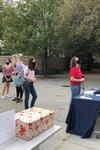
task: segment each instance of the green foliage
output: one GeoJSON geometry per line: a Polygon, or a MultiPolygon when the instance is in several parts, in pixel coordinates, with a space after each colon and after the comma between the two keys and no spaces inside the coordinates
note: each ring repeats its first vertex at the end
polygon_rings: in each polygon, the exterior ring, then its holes
{"type": "Polygon", "coordinates": [[[6,16],[3,20],[3,24],[5,29],[5,31],[3,35],[4,39],[5,39],[6,47],[18,52],[21,51],[27,54],[31,54],[34,53],[39,54],[43,54],[44,52],[45,46],[47,49],[47,54],[50,55],[55,54],[58,49],[58,47],[57,45],[59,44],[58,39],[59,27],[60,21],[58,9],[60,8],[62,0],[37,0],[39,1],[31,0],[24,0],[21,2],[22,1],[17,2],[16,7],[12,6],[14,5],[6,4],[5,9],[6,16]]]}
{"type": "Polygon", "coordinates": [[[79,0],[36,0],[20,0],[14,5],[11,4],[7,2],[3,4],[3,0],[0,0],[0,4],[3,8],[3,11],[0,11],[0,38],[2,38],[5,42],[5,48],[10,49],[12,49],[15,54],[16,50],[18,52],[22,52],[26,54],[49,55],[65,55],[70,56],[79,53],[85,53],[85,54],[90,51],[99,51],[100,47],[100,0],[83,0],[85,1],[79,0]]]}
{"type": "Polygon", "coordinates": [[[64,37],[64,42],[63,44],[64,48],[71,49],[72,54],[76,54],[82,52],[80,53],[85,53],[85,54],[89,51],[95,51],[100,49],[99,46],[100,48],[100,1],[98,0],[83,0],[85,1],[77,0],[71,0],[73,1],[67,0],[66,3],[65,8],[64,6],[63,14],[67,14],[63,17],[62,24],[64,27],[64,32],[66,27],[67,28],[66,32],[63,33],[65,33],[63,39],[64,37]],[[65,41],[65,37],[67,37],[66,39],[65,41]]]}
{"type": "Polygon", "coordinates": [[[2,21],[4,16],[3,7],[3,2],[4,1],[0,0],[0,39],[2,39],[3,31],[4,33],[3,22],[2,21]]]}

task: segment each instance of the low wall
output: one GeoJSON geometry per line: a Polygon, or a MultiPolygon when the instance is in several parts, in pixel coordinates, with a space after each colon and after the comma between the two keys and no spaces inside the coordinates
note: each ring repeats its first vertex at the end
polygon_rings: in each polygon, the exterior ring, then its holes
{"type": "MultiPolygon", "coordinates": [[[[47,62],[47,72],[48,74],[52,74],[63,73],[65,70],[66,72],[66,62],[65,58],[53,57],[48,57],[47,62]]],[[[36,65],[37,71],[38,74],[42,74],[42,67],[43,69],[42,64],[42,57],[36,57],[36,63],[37,61],[36,65]]],[[[0,65],[1,67],[4,63],[5,64],[6,59],[11,58],[11,56],[0,56],[0,65]]],[[[23,58],[23,62],[26,63],[28,60],[29,56],[24,56],[23,58]]]]}

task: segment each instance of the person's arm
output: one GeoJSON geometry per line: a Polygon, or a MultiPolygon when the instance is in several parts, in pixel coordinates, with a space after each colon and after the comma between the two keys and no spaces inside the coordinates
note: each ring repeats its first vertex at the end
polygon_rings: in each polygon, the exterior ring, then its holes
{"type": "Polygon", "coordinates": [[[29,81],[33,81],[28,77],[29,71],[28,67],[25,67],[24,72],[24,79],[29,81]]]}
{"type": "Polygon", "coordinates": [[[82,82],[86,79],[83,78],[79,79],[77,79],[73,76],[71,76],[70,79],[71,81],[78,82],[82,82]]]}
{"type": "Polygon", "coordinates": [[[34,70],[34,74],[33,81],[31,82],[35,83],[37,79],[35,75],[35,71],[34,70]]]}
{"type": "Polygon", "coordinates": [[[2,73],[6,80],[8,80],[5,74],[5,66],[3,66],[2,71],[2,73]]]}

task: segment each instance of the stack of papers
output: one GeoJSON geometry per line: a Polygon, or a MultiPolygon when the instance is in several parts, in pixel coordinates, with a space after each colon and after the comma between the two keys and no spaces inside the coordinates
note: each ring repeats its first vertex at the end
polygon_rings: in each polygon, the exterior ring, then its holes
{"type": "Polygon", "coordinates": [[[96,96],[100,96],[100,94],[95,94],[96,96]]]}
{"type": "Polygon", "coordinates": [[[90,96],[94,95],[94,91],[93,90],[89,90],[85,92],[84,91],[84,96],[90,96]]]}
{"type": "Polygon", "coordinates": [[[80,98],[87,99],[91,99],[93,98],[89,97],[83,95],[81,96],[80,97],[80,98]]]}

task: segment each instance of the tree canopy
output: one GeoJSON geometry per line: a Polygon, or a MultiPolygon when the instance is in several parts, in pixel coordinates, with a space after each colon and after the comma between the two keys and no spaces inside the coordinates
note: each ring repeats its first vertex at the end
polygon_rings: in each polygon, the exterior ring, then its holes
{"type": "Polygon", "coordinates": [[[61,0],[26,0],[20,0],[15,3],[8,3],[8,1],[4,3],[4,1],[0,0],[0,21],[1,19],[0,26],[0,37],[5,40],[5,47],[8,48],[12,49],[14,51],[22,51],[22,52],[30,54],[34,52],[35,53],[40,54],[44,52],[45,47],[47,47],[48,53],[50,55],[55,55],[53,54],[59,55],[59,53],[69,53],[68,50],[72,50],[70,52],[78,51],[83,50],[96,50],[98,51],[100,43],[100,26],[99,28],[100,20],[100,1],[98,0],[83,0],[85,1],[77,0],[65,0],[67,1],[61,0]]]}
{"type": "Polygon", "coordinates": [[[100,21],[100,1],[98,0],[83,0],[85,1],[77,0],[71,0],[73,1],[67,0],[66,3],[65,8],[64,6],[63,14],[65,14],[64,18],[62,22],[63,25],[61,26],[64,26],[64,31],[66,26],[66,32],[64,32],[66,34],[63,34],[65,39],[65,37],[67,37],[65,41],[64,39],[64,44],[65,48],[67,47],[70,49],[72,49],[72,53],[75,52],[80,51],[85,53],[88,51],[98,51],[100,48],[100,25],[99,27],[100,21]]]}
{"type": "Polygon", "coordinates": [[[47,60],[47,56],[69,56],[76,55],[79,53],[86,55],[88,53],[92,53],[96,51],[100,51],[100,0],[83,0],[85,1],[79,0],[20,0],[14,3],[8,1],[0,0],[0,37],[5,43],[5,49],[12,49],[13,53],[18,52],[22,52],[25,54],[30,54],[42,55],[44,59],[44,65],[47,60]]]}
{"type": "Polygon", "coordinates": [[[6,47],[14,50],[15,51],[21,51],[27,54],[27,53],[30,54],[35,53],[40,54],[44,53],[45,46],[46,47],[49,54],[56,53],[57,50],[59,50],[57,47],[58,42],[59,24],[60,24],[59,11],[58,12],[60,5],[61,7],[61,0],[49,0],[51,1],[45,0],[37,0],[39,1],[31,0],[24,0],[16,3],[16,5],[14,6],[10,4],[6,4],[6,5],[4,8],[5,14],[6,12],[6,17],[3,18],[3,23],[5,30],[3,34],[3,38],[5,39],[5,43],[6,47]]]}

